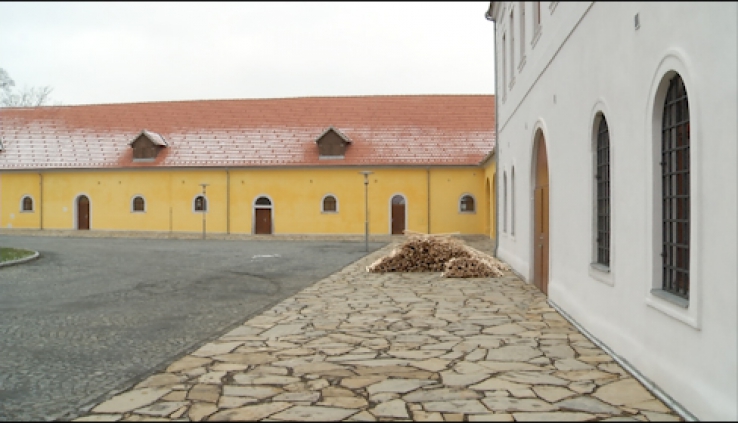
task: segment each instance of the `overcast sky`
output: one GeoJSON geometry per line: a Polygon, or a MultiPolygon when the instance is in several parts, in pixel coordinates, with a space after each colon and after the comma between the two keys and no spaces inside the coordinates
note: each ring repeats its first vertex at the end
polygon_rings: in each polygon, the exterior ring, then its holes
{"type": "Polygon", "coordinates": [[[106,3],[30,3],[0,2],[0,65],[15,81],[17,87],[49,85],[53,87],[52,99],[65,105],[207,99],[406,94],[494,94],[494,25],[483,17],[490,2],[264,3],[235,2],[215,3],[106,3]]]}

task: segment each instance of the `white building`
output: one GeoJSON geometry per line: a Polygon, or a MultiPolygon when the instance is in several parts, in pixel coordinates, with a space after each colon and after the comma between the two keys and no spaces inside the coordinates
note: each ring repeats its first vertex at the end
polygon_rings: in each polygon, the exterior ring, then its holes
{"type": "Polygon", "coordinates": [[[610,350],[686,417],[709,420],[738,420],[738,91],[738,3],[670,2],[491,2],[487,17],[495,22],[498,142],[498,256],[510,264],[525,280],[536,285],[549,295],[550,302],[610,350]]]}

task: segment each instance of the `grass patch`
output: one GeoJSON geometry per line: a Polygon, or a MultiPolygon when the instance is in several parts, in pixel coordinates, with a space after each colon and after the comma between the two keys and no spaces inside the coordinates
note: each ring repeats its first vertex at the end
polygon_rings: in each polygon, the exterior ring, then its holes
{"type": "Polygon", "coordinates": [[[4,247],[0,247],[0,263],[7,261],[10,261],[32,256],[34,253],[33,251],[4,247]]]}

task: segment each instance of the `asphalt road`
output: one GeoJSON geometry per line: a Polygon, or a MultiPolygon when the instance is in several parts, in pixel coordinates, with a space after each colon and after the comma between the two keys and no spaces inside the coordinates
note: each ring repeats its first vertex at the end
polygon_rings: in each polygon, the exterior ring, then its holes
{"type": "MultiPolygon", "coordinates": [[[[0,420],[70,420],[111,392],[129,388],[182,355],[223,334],[235,326],[365,255],[364,242],[173,240],[0,236],[0,245],[40,251],[42,257],[30,263],[0,268],[0,420]]],[[[368,248],[373,251],[385,244],[371,243],[368,248]]]]}

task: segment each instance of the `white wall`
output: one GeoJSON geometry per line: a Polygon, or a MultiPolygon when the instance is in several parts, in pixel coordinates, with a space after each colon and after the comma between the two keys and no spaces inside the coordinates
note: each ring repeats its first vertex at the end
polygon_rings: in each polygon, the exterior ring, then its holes
{"type": "MultiPolygon", "coordinates": [[[[517,196],[515,237],[501,233],[498,254],[530,282],[532,278],[532,247],[533,139],[536,128],[542,128],[547,141],[550,182],[550,259],[549,298],[699,419],[738,420],[738,224],[738,84],[738,3],[559,3],[553,8],[542,2],[542,32],[534,47],[527,41],[525,66],[515,73],[515,83],[498,106],[499,175],[515,166],[517,196]],[[664,75],[677,70],[685,81],[689,97],[691,128],[691,227],[690,302],[686,309],[652,295],[649,290],[660,285],[660,215],[659,144],[657,112],[664,104],[657,99],[664,75]],[[612,245],[610,274],[591,269],[594,246],[593,124],[597,111],[605,114],[610,133],[612,245]],[[634,15],[639,14],[641,28],[635,29],[634,15]]],[[[495,11],[498,43],[509,22],[509,7],[519,8],[519,2],[504,2],[495,11]]],[[[532,39],[532,13],[527,12],[526,34],[532,39]]]]}

